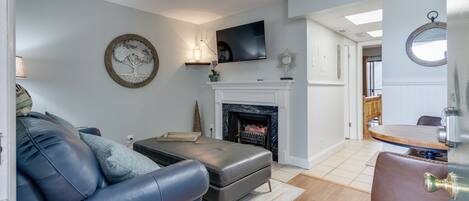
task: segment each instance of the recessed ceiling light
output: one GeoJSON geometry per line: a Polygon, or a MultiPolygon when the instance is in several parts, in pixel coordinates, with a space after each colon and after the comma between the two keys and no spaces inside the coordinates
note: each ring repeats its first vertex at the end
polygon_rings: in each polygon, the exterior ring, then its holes
{"type": "Polygon", "coordinates": [[[346,16],[344,17],[347,19],[353,23],[353,24],[358,25],[382,21],[383,10],[381,9],[377,10],[362,13],[346,16]]]}
{"type": "Polygon", "coordinates": [[[382,37],[383,35],[383,30],[378,30],[374,31],[371,31],[367,32],[369,35],[375,38],[382,37]]]}

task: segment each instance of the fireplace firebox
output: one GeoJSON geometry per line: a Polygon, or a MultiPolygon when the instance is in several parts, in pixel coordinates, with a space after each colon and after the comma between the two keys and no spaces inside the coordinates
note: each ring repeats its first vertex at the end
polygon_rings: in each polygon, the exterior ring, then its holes
{"type": "Polygon", "coordinates": [[[272,152],[273,156],[273,160],[277,161],[278,155],[278,108],[273,106],[242,105],[232,104],[223,104],[223,139],[229,141],[246,144],[250,144],[263,147],[272,152]]]}

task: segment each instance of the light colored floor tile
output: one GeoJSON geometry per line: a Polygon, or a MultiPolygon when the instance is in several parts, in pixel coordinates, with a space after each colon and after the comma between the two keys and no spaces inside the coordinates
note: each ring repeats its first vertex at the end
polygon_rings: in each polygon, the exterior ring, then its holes
{"type": "Polygon", "coordinates": [[[291,179],[297,175],[298,174],[294,174],[280,170],[278,170],[273,172],[272,173],[272,179],[279,180],[277,181],[285,182],[285,183],[289,181],[291,179]]]}
{"type": "Polygon", "coordinates": [[[303,174],[314,177],[321,178],[322,178],[328,174],[330,172],[320,170],[316,170],[310,169],[312,170],[308,170],[301,173],[303,174]]]}
{"type": "Polygon", "coordinates": [[[367,167],[363,170],[362,174],[372,176],[374,175],[374,168],[372,167],[367,167]]]}
{"type": "Polygon", "coordinates": [[[354,180],[357,181],[365,183],[372,184],[373,180],[373,177],[368,175],[362,174],[361,174],[354,180]]]}
{"type": "Polygon", "coordinates": [[[339,176],[351,179],[353,180],[354,179],[360,174],[358,173],[356,173],[340,169],[336,169],[332,171],[328,174],[332,175],[339,176]]]}
{"type": "MultiPolygon", "coordinates": [[[[350,186],[354,188],[368,192],[370,192],[374,172],[374,168],[366,165],[376,154],[382,147],[381,143],[373,141],[361,141],[347,140],[342,149],[309,170],[302,171],[303,174],[319,178],[344,185],[350,186]]],[[[281,171],[275,171],[273,174],[273,178],[277,177],[277,179],[283,181],[289,180],[296,175],[292,174],[300,171],[296,169],[291,170],[287,168],[288,169],[277,168],[281,171]]]]}
{"type": "Polygon", "coordinates": [[[347,178],[339,176],[336,176],[334,175],[329,174],[325,176],[324,179],[340,184],[345,185],[349,185],[352,181],[352,179],[347,178]]]}
{"type": "Polygon", "coordinates": [[[340,169],[353,172],[360,173],[365,169],[365,165],[361,164],[363,165],[353,165],[343,164],[338,167],[338,169],[340,169]]]}
{"type": "Polygon", "coordinates": [[[327,172],[327,173],[331,171],[337,167],[322,165],[317,165],[311,169],[309,170],[314,171],[320,171],[327,172]]]}
{"type": "Polygon", "coordinates": [[[281,167],[279,170],[286,172],[287,172],[297,175],[306,170],[298,167],[290,166],[283,166],[285,167],[281,167]]]}
{"type": "Polygon", "coordinates": [[[336,159],[328,159],[319,164],[322,165],[335,167],[337,166],[344,162],[344,161],[336,159]]]}
{"type": "Polygon", "coordinates": [[[281,164],[280,164],[276,162],[272,162],[272,166],[271,164],[273,170],[278,170],[283,167],[286,166],[281,164]]]}
{"type": "Polygon", "coordinates": [[[372,185],[370,184],[357,181],[353,181],[350,185],[351,187],[371,193],[372,185]]]}

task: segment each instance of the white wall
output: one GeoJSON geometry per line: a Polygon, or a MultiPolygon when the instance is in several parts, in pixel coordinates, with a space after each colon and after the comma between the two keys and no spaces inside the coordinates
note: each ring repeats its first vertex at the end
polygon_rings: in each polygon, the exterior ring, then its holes
{"type": "Polygon", "coordinates": [[[329,9],[350,4],[356,3],[365,0],[288,0],[288,16],[291,18],[306,16],[312,13],[329,9]]]}
{"type": "Polygon", "coordinates": [[[388,124],[415,124],[420,116],[425,115],[440,116],[446,104],[446,83],[447,65],[431,68],[421,66],[411,61],[407,55],[405,49],[406,41],[411,32],[429,21],[426,17],[427,13],[432,10],[437,10],[440,14],[439,21],[446,21],[446,0],[394,0],[392,1],[383,1],[383,29],[384,31],[383,42],[383,114],[384,122],[388,124]]]}
{"type": "Polygon", "coordinates": [[[308,19],[308,80],[309,84],[308,91],[308,122],[309,144],[309,158],[312,165],[316,164],[339,148],[344,141],[345,120],[346,112],[345,104],[346,98],[347,75],[349,70],[355,66],[355,57],[351,56],[350,66],[348,66],[347,55],[348,57],[347,46],[350,46],[350,51],[356,49],[356,43],[317,23],[308,19]],[[340,56],[341,63],[340,67],[341,75],[339,79],[337,74],[338,68],[338,56],[340,56]],[[337,47],[341,45],[341,55],[338,55],[337,47]]]}
{"type": "MultiPolygon", "coordinates": [[[[252,61],[235,63],[221,64],[218,68],[221,74],[222,81],[230,81],[255,80],[259,78],[266,80],[278,80],[282,75],[282,70],[279,66],[277,57],[287,48],[292,52],[296,54],[296,67],[291,71],[296,82],[291,93],[291,107],[290,154],[290,158],[295,165],[307,164],[308,156],[307,123],[307,115],[306,111],[307,103],[306,48],[306,20],[302,19],[298,20],[289,20],[287,16],[287,1],[277,1],[273,3],[205,24],[200,29],[203,36],[207,35],[211,47],[215,47],[214,35],[216,30],[244,24],[261,20],[265,20],[266,32],[267,60],[252,61]]],[[[204,115],[209,115],[205,123],[205,130],[209,130],[210,124],[214,124],[214,112],[213,93],[208,85],[201,93],[206,98],[202,106],[204,115]]],[[[206,55],[207,50],[204,51],[206,55]]]]}
{"type": "Polygon", "coordinates": [[[49,111],[63,117],[77,126],[95,126],[101,129],[104,136],[123,143],[126,135],[133,134],[137,140],[157,136],[169,131],[188,131],[192,129],[193,108],[199,89],[205,81],[206,71],[185,67],[183,63],[187,61],[195,44],[197,26],[183,22],[101,1],[90,0],[70,1],[44,0],[17,0],[17,54],[24,57],[29,79],[19,82],[32,93],[35,111],[49,111]],[[139,89],[130,89],[122,87],[113,81],[107,73],[104,64],[104,53],[109,42],[119,35],[129,33],[139,34],[150,40],[157,50],[160,58],[160,67],[156,78],[148,85],[139,89]]]}

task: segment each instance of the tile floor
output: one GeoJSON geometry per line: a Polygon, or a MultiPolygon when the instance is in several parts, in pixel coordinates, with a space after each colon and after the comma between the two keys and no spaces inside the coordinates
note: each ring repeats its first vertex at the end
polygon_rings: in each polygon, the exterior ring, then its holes
{"type": "Polygon", "coordinates": [[[382,144],[374,141],[361,141],[347,140],[343,149],[333,155],[311,169],[307,170],[295,167],[283,165],[275,163],[272,168],[272,178],[284,182],[286,182],[301,173],[310,176],[320,178],[368,192],[371,192],[371,186],[373,178],[374,168],[366,165],[369,160],[382,148],[382,144]]]}

